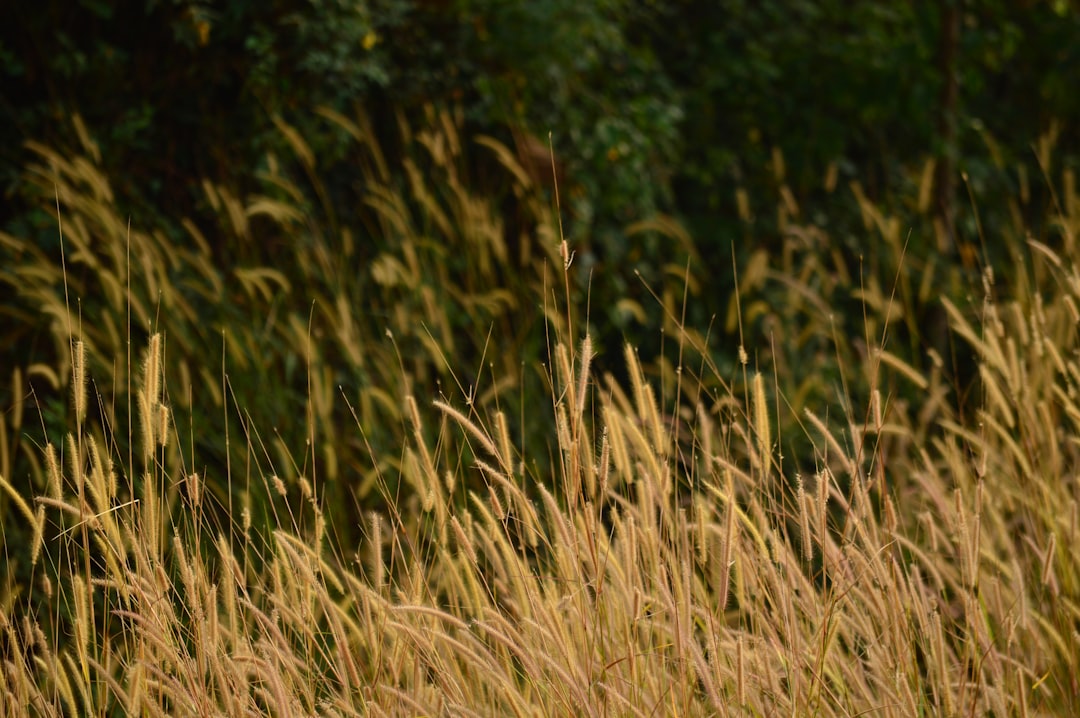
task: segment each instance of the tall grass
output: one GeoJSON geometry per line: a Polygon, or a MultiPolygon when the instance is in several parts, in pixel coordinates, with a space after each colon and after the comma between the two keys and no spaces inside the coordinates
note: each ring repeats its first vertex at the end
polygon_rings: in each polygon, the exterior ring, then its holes
{"type": "MultiPolygon", "coordinates": [[[[41,447],[42,485],[30,495],[1,477],[16,520],[31,528],[34,577],[0,604],[0,694],[5,715],[956,715],[1080,714],[1080,558],[1076,556],[1080,410],[1080,274],[1071,250],[1077,219],[1063,210],[1059,221],[1069,240],[1058,250],[1032,242],[1025,282],[1001,298],[988,270],[977,315],[945,301],[952,332],[976,357],[980,391],[974,416],[959,408],[938,366],[923,370],[886,345],[888,311],[856,341],[830,332],[817,338],[844,358],[836,415],[788,394],[816,367],[752,362],[770,347],[738,347],[743,360],[731,371],[717,367],[705,336],[672,319],[677,349],[655,372],[642,365],[636,347],[624,347],[625,381],[599,371],[581,306],[557,306],[550,286],[542,296],[551,323],[546,392],[516,416],[497,401],[522,379],[513,354],[493,339],[497,388],[485,409],[426,385],[391,355],[373,371],[398,375],[384,396],[404,425],[393,459],[402,485],[388,480],[379,450],[371,448],[371,482],[383,501],[365,513],[358,541],[335,523],[334,496],[317,478],[320,456],[289,481],[256,461],[248,493],[265,497],[275,513],[268,529],[252,521],[251,506],[215,495],[190,448],[168,376],[170,337],[152,332],[131,364],[134,387],[112,412],[89,412],[95,347],[71,330],[61,372],[70,372],[72,427],[41,447]],[[522,425],[549,438],[550,461],[536,461],[521,451],[522,425]],[[866,400],[842,392],[862,376],[866,400]],[[812,446],[811,456],[784,455],[798,441],[812,446]],[[109,416],[134,417],[127,437],[109,416]]],[[[365,420],[326,428],[317,412],[308,431],[369,434],[365,420]]],[[[572,281],[552,241],[552,283],[572,281]]],[[[192,374],[221,387],[208,362],[192,374]]],[[[433,331],[431,351],[454,356],[433,331]]],[[[799,331],[778,322],[775,334],[799,331]]]]}
{"type": "Polygon", "coordinates": [[[48,432],[63,431],[71,409],[63,401],[72,381],[69,345],[74,336],[84,343],[90,378],[88,411],[105,421],[97,440],[127,458],[135,427],[135,352],[153,333],[162,333],[170,357],[162,375],[173,405],[189,419],[179,429],[188,466],[214,467],[204,486],[225,507],[249,501],[255,524],[273,523],[274,506],[249,486],[256,473],[276,474],[292,487],[302,479],[321,481],[336,503],[367,509],[381,502],[377,479],[394,484],[401,469],[398,449],[407,435],[399,397],[420,390],[468,400],[479,410],[519,403],[509,386],[521,382],[521,355],[536,355],[543,344],[542,313],[529,303],[544,294],[544,265],[556,258],[553,219],[509,150],[489,137],[466,143],[459,135],[460,117],[433,111],[421,130],[400,121],[396,162],[390,165],[366,118],[319,110],[327,131],[345,135],[345,157],[318,163],[309,143],[282,119],[276,124],[293,155],[267,158],[252,193],[204,182],[199,186],[207,212],[154,228],[130,227],[88,129],[75,117],[76,150],[69,153],[32,143],[23,191],[39,204],[42,226],[19,235],[0,233],[0,292],[6,298],[0,312],[7,320],[0,358],[5,370],[0,395],[13,397],[14,410],[0,415],[0,471],[25,491],[43,489],[47,473],[28,430],[38,417],[48,432]],[[482,156],[505,193],[515,195],[516,225],[504,220],[499,198],[472,176],[466,156],[482,156]],[[348,172],[350,195],[332,196],[322,175],[348,172]],[[354,416],[362,417],[364,433],[348,430],[354,416]],[[505,351],[495,352],[490,333],[496,333],[505,351]],[[250,469],[224,477],[229,465],[250,469]],[[57,224],[62,227],[63,246],[57,246],[57,224]]]}

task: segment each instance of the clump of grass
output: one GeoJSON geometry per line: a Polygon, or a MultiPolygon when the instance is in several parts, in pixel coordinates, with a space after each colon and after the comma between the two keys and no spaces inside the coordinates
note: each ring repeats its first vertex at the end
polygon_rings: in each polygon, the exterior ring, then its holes
{"type": "Polygon", "coordinates": [[[13,397],[13,411],[0,413],[0,470],[25,495],[43,489],[48,473],[29,434],[35,407],[46,434],[63,433],[72,410],[80,423],[95,415],[103,421],[97,440],[125,458],[139,439],[141,400],[131,394],[141,368],[131,351],[157,332],[169,341],[169,359],[160,379],[188,424],[178,429],[189,467],[206,466],[204,488],[218,499],[206,511],[247,501],[253,523],[273,525],[274,502],[249,487],[252,472],[229,484],[228,467],[254,465],[295,488],[306,480],[331,493],[343,535],[380,501],[378,482],[394,484],[402,468],[398,451],[407,435],[399,397],[415,391],[440,392],[449,400],[468,396],[477,411],[516,404],[522,357],[540,354],[544,263],[556,257],[550,215],[511,151],[490,137],[466,143],[459,134],[462,117],[431,110],[423,128],[399,124],[396,159],[390,163],[365,116],[346,116],[323,108],[317,111],[328,132],[340,133],[343,156],[318,162],[309,142],[279,117],[276,125],[292,155],[268,157],[247,191],[195,181],[205,213],[149,228],[130,227],[89,128],[74,117],[77,145],[70,153],[32,142],[21,191],[39,207],[43,225],[0,236],[0,291],[7,299],[0,363],[9,366],[0,395],[13,397]],[[475,154],[487,160],[488,173],[513,197],[511,205],[469,174],[475,154]],[[345,172],[357,179],[347,196],[331,195],[324,177],[345,172]],[[500,337],[506,351],[494,352],[487,330],[500,337]],[[61,247],[55,248],[55,227],[63,211],[61,247]],[[73,340],[88,361],[70,361],[73,340]],[[516,226],[504,220],[505,206],[513,206],[516,226]],[[355,415],[365,433],[348,430],[355,415]],[[68,406],[66,392],[86,400],[68,406]],[[269,381],[276,391],[259,391],[269,381]]]}
{"type": "MultiPolygon", "coordinates": [[[[974,357],[978,394],[960,401],[935,350],[918,357],[887,338],[896,320],[911,324],[911,300],[830,270],[814,249],[827,238],[792,231],[779,263],[757,254],[742,273],[730,326],[739,328],[738,365],[721,369],[705,335],[685,325],[670,286],[657,295],[665,332],[678,346],[644,367],[636,346],[623,347],[624,380],[606,373],[570,276],[574,253],[535,204],[537,224],[514,261],[459,173],[455,128],[417,135],[413,149],[439,169],[439,184],[406,165],[406,190],[397,188],[361,120],[326,114],[364,147],[372,221],[393,241],[375,253],[370,277],[388,303],[415,302],[389,324],[409,353],[390,343],[375,349],[324,229],[351,241],[325,199],[305,140],[280,122],[312,187],[310,196],[272,162],[265,179],[281,193],[239,200],[221,188],[206,188],[243,249],[255,217],[307,242],[296,276],[315,291],[328,334],[300,315],[263,325],[276,341],[303,348],[306,392],[297,460],[280,431],[265,449],[262,426],[243,411],[242,441],[227,433],[193,437],[197,423],[185,417],[193,386],[244,407],[242,371],[258,369],[259,342],[226,350],[236,366],[193,352],[182,321],[136,338],[118,318],[129,300],[139,325],[152,325],[150,305],[127,288],[128,247],[165,315],[198,313],[162,267],[197,263],[196,292],[224,292],[203,241],[184,251],[157,235],[134,233],[122,244],[107,184],[85,164],[42,153],[56,175],[89,188],[57,187],[79,210],[71,235],[79,297],[101,285],[110,319],[74,313],[48,286],[65,279],[33,245],[0,236],[24,258],[25,292],[52,318],[57,366],[15,367],[14,384],[39,375],[71,403],[69,431],[46,421],[30,491],[12,482],[10,451],[0,444],[0,489],[29,540],[30,581],[6,581],[0,602],[0,712],[6,715],[401,715],[1019,715],[1080,713],[1080,560],[1069,549],[1078,539],[1077,437],[1080,433],[1080,274],[1072,252],[1078,203],[1071,189],[1058,222],[1066,239],[1058,250],[1034,241],[1006,297],[987,271],[977,311],[942,303],[956,342],[974,357]],[[518,350],[540,328],[514,326],[521,296],[490,289],[515,261],[526,264],[551,340],[542,393],[528,389],[518,350]],[[372,382],[338,402],[327,352],[347,355],[372,382]],[[853,336],[829,323],[830,306],[853,296],[866,303],[862,331],[853,336]],[[766,317],[773,336],[768,345],[744,347],[743,319],[766,317]],[[375,499],[356,516],[338,509],[347,481],[375,499]],[[756,290],[779,278],[780,292],[797,299],[775,310],[756,290]],[[205,467],[195,448],[216,445],[233,461],[205,467]],[[456,329],[448,303],[485,331],[469,337],[456,329]],[[329,450],[340,441],[366,449],[366,465],[329,450]],[[551,456],[537,457],[525,434],[545,437],[551,456]],[[89,221],[111,239],[101,260],[89,221]],[[368,440],[386,419],[394,442],[368,440]],[[146,344],[141,358],[129,356],[125,341],[146,344]],[[100,391],[130,381],[130,391],[100,391]]],[[[244,293],[270,296],[293,282],[253,267],[235,273],[244,293]]],[[[895,265],[904,261],[896,223],[867,207],[895,265]]],[[[10,426],[24,427],[20,404],[10,426]]]]}
{"type": "MultiPolygon", "coordinates": [[[[779,385],[756,372],[745,394],[684,390],[663,406],[631,347],[625,352],[628,386],[593,374],[591,337],[556,331],[545,425],[556,455],[551,475],[537,475],[510,439],[513,418],[497,410],[482,414],[465,404],[414,392],[399,399],[410,437],[401,448],[402,477],[411,490],[385,493],[385,506],[367,515],[362,542],[341,543],[316,483],[289,485],[267,474],[263,490],[285,493],[285,508],[272,531],[253,530],[242,509],[224,525],[207,520],[203,479],[179,451],[160,367],[169,361],[161,336],[151,336],[135,397],[143,450],[118,480],[109,426],[92,427],[75,392],[76,431],[44,450],[48,489],[32,499],[3,484],[34,529],[38,584],[29,596],[7,598],[0,611],[4,714],[252,715],[973,715],[1069,714],[1078,710],[1080,562],[1065,546],[1076,545],[1080,367],[1076,359],[1080,274],[1069,261],[1040,245],[1041,290],[998,304],[990,293],[977,323],[947,303],[953,329],[977,354],[984,399],[977,418],[966,422],[941,401],[927,414],[878,394],[867,421],[843,435],[813,410],[779,421],[786,404],[768,399],[779,385]],[[816,452],[809,473],[782,456],[780,428],[801,421],[816,452]]],[[[732,386],[703,360],[700,376],[676,366],[682,382],[732,386]]],[[[79,347],[73,372],[86,371],[79,347]]]]}

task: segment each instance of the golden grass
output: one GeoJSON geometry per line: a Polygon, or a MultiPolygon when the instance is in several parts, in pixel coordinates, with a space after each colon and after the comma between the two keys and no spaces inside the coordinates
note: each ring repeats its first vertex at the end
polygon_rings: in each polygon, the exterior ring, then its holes
{"type": "MultiPolygon", "coordinates": [[[[269,461],[227,465],[227,477],[208,477],[186,443],[170,382],[172,334],[150,333],[133,389],[107,411],[93,411],[94,352],[114,345],[118,365],[131,365],[115,331],[84,318],[83,340],[56,329],[70,353],[54,368],[25,369],[69,385],[74,429],[43,444],[36,461],[42,478],[26,493],[0,471],[0,486],[32,537],[33,583],[7,591],[0,602],[0,713],[7,715],[491,715],[1019,716],[1080,714],[1080,557],[1075,551],[1080,521],[1080,270],[1070,250],[1075,216],[1060,219],[1069,238],[1060,253],[1033,243],[1030,271],[1002,301],[988,272],[978,316],[945,301],[952,332],[976,357],[980,391],[974,416],[959,408],[939,363],[886,345],[889,323],[908,308],[870,281],[856,288],[826,269],[825,254],[789,245],[778,269],[759,255],[747,266],[731,327],[742,326],[743,314],[782,320],[811,317],[799,330],[776,320],[777,342],[754,353],[769,359],[747,376],[748,350],[729,376],[716,367],[705,337],[682,324],[667,293],[659,302],[678,345],[678,359],[644,367],[634,346],[625,346],[626,385],[597,372],[596,352],[580,306],[555,307],[547,281],[532,286],[552,324],[546,394],[529,397],[517,418],[499,403],[525,381],[513,353],[495,351],[489,396],[442,394],[420,379],[459,356],[454,341],[487,348],[489,340],[456,335],[440,305],[440,285],[472,310],[506,318],[504,298],[484,290],[507,260],[450,162],[435,162],[450,178],[443,196],[412,168],[408,201],[378,185],[367,195],[386,233],[401,240],[379,254],[372,276],[390,302],[406,297],[416,306],[389,321],[395,337],[410,335],[425,355],[415,362],[385,350],[370,358],[345,291],[319,306],[332,330],[324,339],[389,386],[363,388],[355,425],[329,425],[336,396],[310,324],[292,317],[280,330],[309,354],[309,405],[294,416],[306,445],[297,463],[281,441],[290,475],[280,476],[269,461]],[[464,285],[449,275],[411,291],[445,255],[424,244],[412,223],[417,205],[430,230],[477,251],[464,285]],[[340,465],[330,473],[311,445],[329,434],[355,433],[371,453],[370,468],[340,465]],[[334,509],[346,480],[384,500],[363,514],[357,542],[334,509]],[[827,318],[829,303],[846,291],[867,305],[863,336],[845,339],[827,318]],[[786,279],[792,302],[778,315],[755,290],[799,265],[786,279]],[[387,415],[402,425],[389,457],[366,441],[387,415]],[[536,461],[511,438],[527,431],[547,437],[552,460],[536,461]],[[837,385],[813,376],[827,348],[841,371],[837,385]],[[273,511],[269,528],[252,521],[253,501],[273,511]],[[211,487],[241,482],[239,501],[211,487]],[[124,415],[134,418],[130,437],[117,436],[124,415]],[[812,447],[808,456],[788,455],[799,441],[812,447]]],[[[311,209],[265,198],[242,203],[218,188],[206,189],[242,240],[254,215],[302,224],[311,209]]],[[[168,284],[154,235],[132,235],[132,261],[145,264],[163,309],[185,310],[187,300],[168,284]]],[[[229,396],[227,372],[185,354],[183,375],[229,396]]],[[[571,252],[558,249],[546,220],[537,252],[568,285],[571,252]]],[[[416,140],[436,160],[461,152],[451,123],[416,140]]],[[[272,293],[288,279],[250,271],[236,276],[247,293],[272,293]]],[[[902,261],[896,223],[867,204],[864,211],[902,261]]],[[[101,291],[122,303],[123,256],[115,255],[101,291]]],[[[311,151],[283,122],[280,128],[317,184],[311,151]]],[[[51,295],[41,309],[70,328],[68,309],[51,295]]],[[[389,176],[379,148],[367,144],[371,176],[389,176]]],[[[98,261],[75,222],[77,262],[98,261]]],[[[206,288],[217,286],[199,243],[187,260],[204,267],[206,288]]],[[[363,145],[369,136],[360,122],[332,116],[363,145]]],[[[254,453],[261,427],[248,422],[244,444],[254,453]]],[[[88,185],[104,201],[112,192],[100,177],[88,185]]],[[[307,261],[330,262],[322,243],[307,261]]]]}
{"type": "MultiPolygon", "coordinates": [[[[135,715],[1004,715],[1067,714],[1080,704],[1074,678],[1080,671],[1080,559],[1069,549],[1077,540],[1078,339],[1071,308],[1080,298],[1075,271],[1062,268],[1059,280],[1033,304],[988,305],[981,327],[951,309],[957,331],[977,346],[986,401],[975,423],[966,426],[940,407],[928,443],[885,455],[879,448],[852,455],[827,423],[807,413],[820,452],[814,476],[781,477],[765,380],[755,373],[746,403],[731,411],[697,405],[691,445],[677,442],[652,389],[629,347],[630,396],[603,389],[590,375],[591,339],[586,335],[578,351],[556,346],[551,398],[557,420],[548,430],[559,456],[555,477],[523,474],[502,413],[487,423],[452,402],[402,399],[413,429],[403,472],[412,487],[370,517],[360,546],[340,545],[311,486],[297,496],[275,476],[269,482],[291,497],[289,519],[268,535],[253,534],[238,520],[224,527],[202,523],[200,477],[172,472],[168,393],[159,380],[166,355],[160,336],[150,338],[137,394],[145,467],[135,485],[121,488],[109,455],[82,421],[66,443],[66,470],[47,446],[49,490],[21,513],[44,527],[35,534],[48,595],[6,606],[0,614],[4,641],[0,687],[6,715],[112,714],[135,715]],[[457,443],[471,444],[472,464],[458,461],[457,443]],[[431,440],[422,417],[444,416],[431,440]],[[464,486],[477,486],[462,504],[450,498],[464,486]],[[178,514],[163,509],[169,501],[183,502],[178,514]]],[[[911,418],[878,406],[866,434],[909,433],[911,418]]]]}
{"type": "MultiPolygon", "coordinates": [[[[193,438],[201,451],[237,463],[254,461],[292,485],[317,463],[328,491],[362,467],[366,471],[353,492],[336,500],[378,503],[378,477],[399,472],[397,449],[404,439],[400,396],[439,385],[448,399],[492,376],[505,383],[500,399],[508,402],[524,345],[543,346],[539,313],[521,305],[525,297],[542,294],[544,264],[557,256],[552,218],[510,151],[489,137],[475,143],[515,200],[517,227],[506,226],[497,197],[476,188],[464,155],[473,149],[458,136],[461,118],[431,110],[425,128],[400,125],[400,167],[389,168],[365,116],[349,117],[322,109],[328,131],[345,132],[350,140],[343,163],[357,180],[350,196],[332,202],[307,141],[282,119],[274,123],[292,155],[269,158],[248,195],[204,180],[200,186],[207,213],[164,228],[134,228],[102,167],[101,153],[83,127],[77,134],[81,143],[69,153],[32,142],[23,188],[40,202],[41,215],[61,220],[61,252],[51,252],[40,237],[0,234],[0,292],[14,304],[12,343],[33,342],[43,363],[11,351],[10,394],[20,402],[12,414],[1,416],[0,473],[30,465],[35,487],[44,485],[45,469],[24,427],[24,398],[37,389],[55,397],[61,389],[73,391],[76,421],[101,413],[125,457],[130,436],[145,450],[170,419],[153,406],[154,385],[144,401],[126,401],[142,370],[137,345],[154,333],[168,339],[170,362],[161,367],[161,386],[169,386],[173,408],[191,413],[202,430],[193,438]],[[244,415],[288,417],[301,404],[308,421],[252,427],[244,415]],[[490,352],[486,331],[464,332],[467,326],[494,330],[513,352],[490,352]],[[365,436],[346,433],[353,413],[365,417],[365,436]],[[141,422],[141,412],[158,410],[157,428],[141,422]],[[265,379],[274,379],[280,391],[256,391],[265,379]],[[292,452],[300,441],[309,441],[307,451],[295,457],[292,452]],[[378,448],[378,464],[370,465],[370,448],[378,448]],[[216,443],[212,436],[228,432],[231,440],[216,443]]],[[[471,397],[478,410],[494,407],[499,385],[471,397]]],[[[237,499],[242,488],[210,481],[213,491],[237,499]]],[[[253,508],[260,517],[272,510],[258,500],[253,508]]],[[[54,401],[54,413],[64,414],[64,402],[54,401]]]]}

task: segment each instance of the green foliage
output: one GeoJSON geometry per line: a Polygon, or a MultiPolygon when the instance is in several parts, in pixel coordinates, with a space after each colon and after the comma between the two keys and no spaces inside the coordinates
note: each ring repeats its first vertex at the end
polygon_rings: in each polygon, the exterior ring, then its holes
{"type": "Polygon", "coordinates": [[[543,3],[461,2],[464,12],[473,18],[474,32],[466,37],[466,55],[477,58],[486,72],[474,79],[479,99],[473,109],[483,120],[499,119],[520,125],[544,138],[551,131],[558,158],[566,163],[571,210],[584,238],[597,231],[599,248],[617,264],[627,252],[610,234],[671,204],[663,174],[674,162],[682,111],[676,90],[648,44],[640,40],[641,29],[659,19],[657,9],[629,0],[584,3],[559,0],[543,3]]]}
{"type": "MultiPolygon", "coordinates": [[[[944,106],[942,94],[947,72],[942,65],[943,14],[950,3],[736,2],[686,2],[667,3],[664,18],[649,37],[659,65],[679,90],[685,116],[673,179],[678,209],[708,267],[724,267],[734,255],[740,265],[762,247],[779,256],[790,219],[829,234],[833,249],[843,252],[847,273],[858,274],[870,267],[881,282],[892,281],[891,269],[878,258],[891,252],[865,224],[865,199],[902,224],[912,268],[963,258],[969,268],[976,252],[991,263],[1011,260],[1010,242],[983,241],[977,225],[1012,233],[1018,224],[1042,234],[1050,195],[1042,174],[1075,166],[1077,113],[1075,101],[1053,90],[1071,76],[1080,23],[1077,10],[1050,3],[957,5],[960,15],[954,68],[959,90],[955,107],[944,106]],[[938,204],[943,178],[925,173],[927,159],[934,159],[957,183],[952,199],[955,226],[945,226],[938,204]],[[1058,133],[1054,153],[1032,153],[1033,138],[1058,133]],[[947,121],[956,124],[952,139],[941,132],[947,121]],[[969,188],[979,206],[968,203],[969,188]]],[[[733,290],[732,272],[719,273],[721,296],[733,290]]],[[[946,285],[957,288],[977,280],[971,276],[946,285]]],[[[933,309],[915,306],[917,317],[933,309]]]]}

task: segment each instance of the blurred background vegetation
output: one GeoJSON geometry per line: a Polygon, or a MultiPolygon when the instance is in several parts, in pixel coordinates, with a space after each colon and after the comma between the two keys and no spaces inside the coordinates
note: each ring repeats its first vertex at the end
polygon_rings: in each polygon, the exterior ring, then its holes
{"type": "MultiPolygon", "coordinates": [[[[974,372],[951,348],[940,295],[976,312],[987,293],[985,267],[1001,288],[1026,282],[1021,247],[1031,237],[1069,256],[1080,150],[1080,4],[1063,0],[864,2],[833,0],[270,0],[45,0],[0,8],[0,420],[0,472],[28,494],[43,487],[40,446],[60,442],[70,421],[69,337],[87,341],[98,414],[118,435],[105,442],[118,459],[128,456],[125,402],[147,335],[164,330],[176,435],[191,470],[206,474],[224,509],[242,501],[268,516],[272,493],[255,500],[242,483],[318,475],[341,511],[338,529],[349,539],[350,514],[380,503],[409,462],[401,397],[451,398],[483,416],[495,406],[518,418],[513,435],[540,475],[550,448],[550,408],[529,403],[546,376],[545,323],[588,322],[604,370],[619,371],[624,341],[634,344],[671,401],[677,336],[688,337],[720,374],[738,381],[740,346],[758,366],[776,366],[777,389],[795,410],[811,401],[861,400],[862,379],[842,373],[870,353],[889,322],[889,347],[918,372],[944,371],[962,411],[974,372]],[[563,231],[573,254],[564,289],[552,178],[557,178],[563,231]]],[[[897,400],[920,400],[909,383],[897,387],[897,400]]]]}

